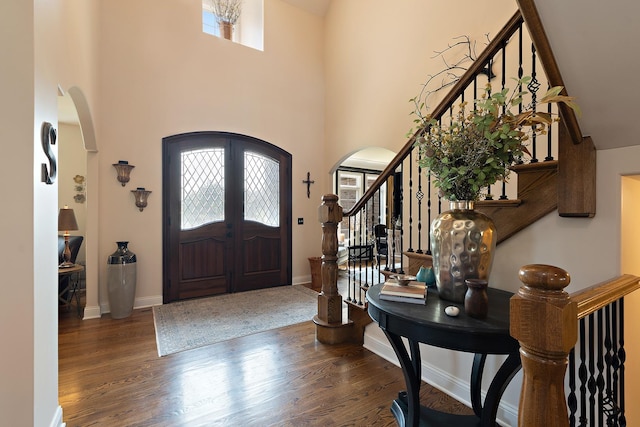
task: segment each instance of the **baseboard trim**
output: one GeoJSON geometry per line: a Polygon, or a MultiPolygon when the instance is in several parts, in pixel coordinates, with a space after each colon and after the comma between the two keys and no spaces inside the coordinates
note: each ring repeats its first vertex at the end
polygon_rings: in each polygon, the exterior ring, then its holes
{"type": "Polygon", "coordinates": [[[93,319],[102,317],[101,316],[101,307],[99,306],[85,306],[84,311],[83,320],[93,319]]]}
{"type": "MultiPolygon", "coordinates": [[[[160,294],[155,296],[146,297],[140,298],[136,298],[134,301],[134,305],[133,309],[139,309],[151,307],[161,305],[163,304],[163,298],[160,294]]],[[[108,302],[100,305],[100,310],[102,314],[110,313],[110,307],[108,302]]]]}
{"type": "MultiPolygon", "coordinates": [[[[453,376],[449,373],[431,364],[422,361],[422,380],[446,394],[471,408],[471,403],[469,399],[470,382],[468,380],[453,376]]],[[[393,364],[399,367],[399,362],[390,344],[387,340],[381,340],[376,336],[365,331],[364,342],[363,346],[367,349],[393,364]]],[[[517,420],[518,408],[510,404],[501,401],[497,415],[497,423],[505,427],[517,426],[517,420]]],[[[482,395],[483,401],[486,396],[486,392],[483,390],[482,395]]],[[[371,327],[378,327],[375,324],[371,327]]]]}
{"type": "Polygon", "coordinates": [[[67,424],[63,422],[63,411],[61,406],[58,406],[55,412],[52,420],[50,424],[50,427],[65,427],[66,425],[67,424]]]}
{"type": "Polygon", "coordinates": [[[136,298],[134,304],[134,309],[139,309],[144,308],[161,305],[163,304],[163,299],[162,295],[158,295],[154,296],[141,298],[136,298]]]}
{"type": "Polygon", "coordinates": [[[311,283],[311,275],[309,274],[307,275],[299,276],[292,278],[292,284],[295,285],[306,284],[311,283]]]}

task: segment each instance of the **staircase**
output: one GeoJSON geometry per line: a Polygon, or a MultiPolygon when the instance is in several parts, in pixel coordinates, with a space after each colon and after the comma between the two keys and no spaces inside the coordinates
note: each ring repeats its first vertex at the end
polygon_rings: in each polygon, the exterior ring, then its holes
{"type": "MultiPolygon", "coordinates": [[[[552,266],[531,265],[522,267],[520,277],[524,285],[511,302],[511,334],[519,340],[522,350],[524,379],[519,411],[519,426],[553,425],[558,426],[595,425],[626,425],[624,414],[624,297],[640,288],[640,278],[626,275],[601,283],[571,296],[562,291],[569,283],[569,274],[552,266]],[[567,400],[564,391],[566,365],[570,393],[567,400]]],[[[349,320],[331,314],[336,303],[342,304],[342,296],[337,294],[337,240],[336,229],[343,216],[349,220],[349,243],[356,245],[371,245],[376,225],[384,224],[392,243],[384,262],[377,265],[380,278],[395,273],[415,274],[422,265],[431,265],[428,228],[432,221],[446,206],[433,189],[428,171],[421,170],[417,165],[414,135],[406,142],[397,155],[352,209],[343,213],[336,195],[326,195],[321,211],[338,215],[323,215],[323,292],[319,300],[318,339],[322,342],[327,328],[343,329],[344,334],[334,333],[329,338],[362,342],[363,329],[370,320],[367,315],[366,289],[375,279],[356,280],[355,271],[363,267],[362,260],[349,261],[348,269],[354,272],[345,301],[349,307],[349,320]],[[384,201],[388,205],[386,212],[381,207],[384,201]]],[[[561,105],[557,111],[561,119],[544,138],[532,141],[531,159],[512,168],[515,179],[497,186],[499,194],[476,203],[476,209],[491,217],[496,225],[499,244],[555,210],[561,217],[576,218],[593,217],[595,213],[595,187],[596,151],[591,138],[582,135],[573,111],[561,105]]],[[[540,87],[564,85],[534,4],[533,0],[518,0],[519,10],[434,110],[431,115],[437,120],[446,120],[455,105],[466,99],[475,99],[476,88],[485,84],[489,75],[496,74],[491,80],[493,86],[503,85],[512,76],[530,75],[540,87]]],[[[529,87],[534,102],[538,88],[529,87]]]]}
{"type": "MultiPolygon", "coordinates": [[[[476,209],[491,217],[496,224],[499,244],[553,211],[564,217],[592,217],[595,213],[595,179],[596,151],[590,138],[582,136],[573,111],[561,104],[556,112],[562,119],[553,125],[545,137],[534,137],[529,148],[532,155],[526,163],[514,166],[509,183],[498,183],[486,192],[495,194],[476,203],[476,209]]],[[[397,155],[352,209],[343,213],[349,220],[349,241],[357,245],[366,245],[372,241],[374,227],[378,224],[385,224],[392,234],[388,240],[400,243],[390,249],[390,260],[401,254],[399,265],[388,262],[381,272],[385,274],[399,272],[415,274],[421,265],[431,265],[428,231],[431,221],[448,206],[433,189],[428,171],[419,169],[417,162],[419,154],[413,147],[418,134],[414,134],[404,145],[397,155]],[[376,201],[383,200],[383,193],[391,201],[385,215],[376,201]]],[[[519,9],[431,113],[435,120],[446,121],[452,115],[453,107],[463,101],[476,99],[480,88],[489,82],[497,90],[507,87],[512,77],[527,75],[532,76],[532,82],[527,89],[531,96],[522,104],[535,103],[541,89],[543,94],[549,86],[565,86],[532,2],[522,0],[519,9]]],[[[346,300],[364,310],[366,306],[362,295],[346,300]]],[[[361,291],[362,282],[354,281],[352,288],[354,296],[361,291]]],[[[358,269],[357,260],[349,269],[358,269]]]]}

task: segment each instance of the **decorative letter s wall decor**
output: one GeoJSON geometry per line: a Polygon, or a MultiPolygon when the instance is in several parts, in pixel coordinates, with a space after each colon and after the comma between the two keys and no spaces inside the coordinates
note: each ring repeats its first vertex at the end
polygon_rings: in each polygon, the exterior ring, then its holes
{"type": "Polygon", "coordinates": [[[46,163],[42,163],[41,168],[41,181],[49,185],[54,183],[57,173],[57,160],[53,151],[50,145],[55,145],[57,136],[56,130],[50,122],[43,122],[41,133],[41,137],[42,147],[45,154],[49,161],[49,169],[46,163]]]}

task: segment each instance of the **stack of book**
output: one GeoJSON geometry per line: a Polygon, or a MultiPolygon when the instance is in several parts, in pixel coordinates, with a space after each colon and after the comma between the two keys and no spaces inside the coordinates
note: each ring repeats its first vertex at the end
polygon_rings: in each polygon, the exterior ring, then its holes
{"type": "Polygon", "coordinates": [[[389,301],[413,303],[416,304],[426,304],[427,298],[427,290],[425,283],[413,281],[406,285],[401,285],[396,282],[388,281],[384,283],[380,292],[380,299],[389,301]]]}

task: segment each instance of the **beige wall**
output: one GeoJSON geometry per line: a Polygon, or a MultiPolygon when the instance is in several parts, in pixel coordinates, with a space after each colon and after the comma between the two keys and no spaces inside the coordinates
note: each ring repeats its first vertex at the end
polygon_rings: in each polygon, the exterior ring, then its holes
{"type": "Polygon", "coordinates": [[[406,135],[412,126],[410,99],[417,95],[429,74],[443,69],[442,58],[433,58],[436,50],[442,50],[458,36],[467,35],[478,43],[477,54],[482,51],[487,34],[493,37],[517,9],[514,0],[486,1],[461,1],[435,2],[420,0],[395,1],[391,7],[386,0],[342,0],[332,2],[326,18],[325,62],[326,78],[326,128],[325,173],[347,156],[365,147],[384,147],[396,152],[407,140],[406,135]]]}
{"type": "MultiPolygon", "coordinates": [[[[635,400],[630,398],[640,396],[640,331],[637,327],[640,323],[640,291],[636,291],[625,299],[625,335],[624,339],[627,358],[625,365],[626,409],[627,425],[632,426],[640,424],[640,407],[634,404],[635,400]]],[[[622,247],[622,272],[640,276],[640,230],[640,224],[638,224],[638,214],[640,210],[640,175],[622,177],[621,181],[622,187],[622,221],[621,225],[622,247]]]]}
{"type": "Polygon", "coordinates": [[[106,303],[104,259],[115,250],[115,241],[128,240],[130,249],[138,255],[138,273],[137,306],[160,303],[162,292],[162,191],[161,142],[163,137],[184,132],[211,130],[236,132],[263,139],[291,153],[293,157],[293,282],[309,278],[308,256],[320,254],[320,230],[316,213],[324,183],[322,158],[324,134],[324,83],[322,65],[323,30],[322,19],[278,0],[265,1],[265,32],[263,52],[201,33],[201,3],[187,0],[160,2],[148,0],[116,0],[100,3],[100,113],[101,129],[98,133],[100,145],[100,225],[99,234],[100,304],[104,307],[106,303]],[[112,163],[125,159],[135,166],[128,186],[123,188],[116,181],[112,163]],[[130,190],[138,185],[151,190],[148,207],[141,213],[135,206],[130,190]],[[306,187],[301,183],[308,170],[316,181],[311,190],[311,199],[306,198],[306,187]],[[299,217],[305,218],[305,224],[299,227],[294,220],[299,217]]]}

